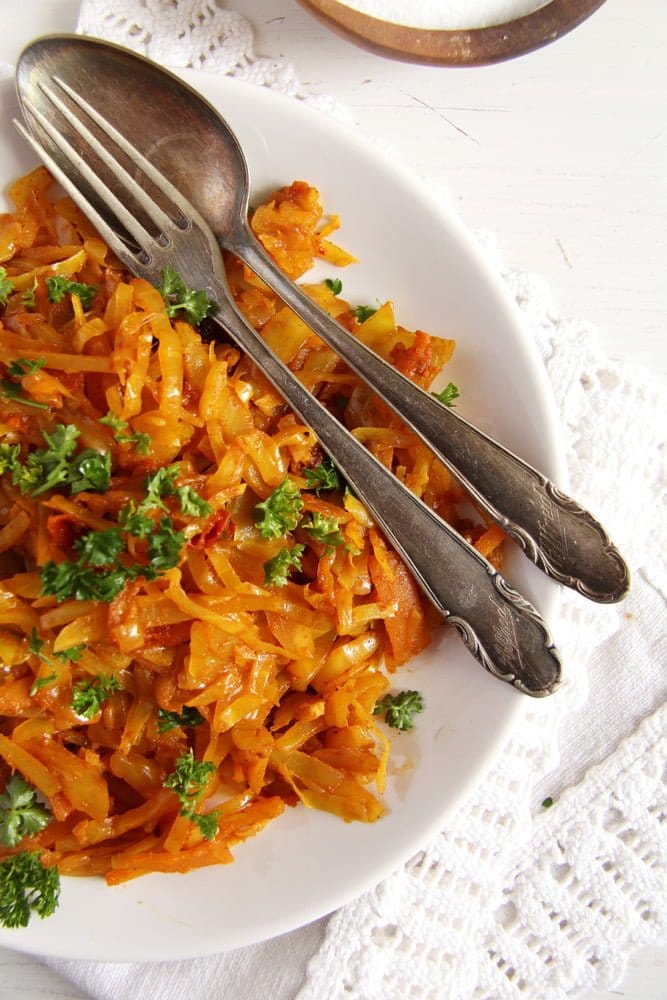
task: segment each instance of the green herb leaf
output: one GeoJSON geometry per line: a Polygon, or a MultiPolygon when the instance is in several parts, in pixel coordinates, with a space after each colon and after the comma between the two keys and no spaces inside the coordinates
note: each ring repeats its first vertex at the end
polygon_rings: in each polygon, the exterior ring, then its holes
{"type": "Polygon", "coordinates": [[[201,816],[196,813],[196,808],[205,795],[207,782],[216,769],[215,764],[211,761],[200,761],[195,759],[193,749],[179,755],[175,763],[175,771],[164,780],[164,787],[172,789],[178,797],[180,804],[180,814],[188,818],[198,826],[206,839],[213,839],[217,830],[217,816],[215,820],[215,827],[209,817],[216,815],[201,816]]]}
{"type": "Polygon", "coordinates": [[[48,405],[39,402],[23,396],[21,386],[17,383],[6,379],[0,380],[0,393],[3,397],[27,406],[40,409],[49,409],[48,405]]]}
{"type": "Polygon", "coordinates": [[[338,278],[333,279],[327,278],[324,283],[331,290],[334,295],[339,295],[342,290],[342,281],[338,278]]]}
{"type": "Polygon", "coordinates": [[[552,807],[554,803],[554,799],[550,796],[548,796],[541,802],[543,809],[547,809],[552,807]]]}
{"type": "Polygon", "coordinates": [[[196,326],[208,315],[213,311],[215,305],[206,295],[205,291],[196,291],[188,287],[177,270],[170,267],[162,270],[161,274],[162,284],[157,287],[164,299],[167,314],[171,319],[181,310],[185,313],[189,322],[196,326]]]}
{"type": "Polygon", "coordinates": [[[424,710],[424,703],[421,695],[418,691],[407,690],[394,695],[387,695],[377,703],[374,709],[374,714],[384,714],[386,723],[390,726],[399,730],[405,731],[413,728],[413,716],[424,710]]]}
{"type": "Polygon", "coordinates": [[[217,812],[214,811],[207,814],[194,814],[188,818],[198,827],[205,840],[213,840],[218,831],[218,823],[219,821],[217,812]]]}
{"type": "Polygon", "coordinates": [[[314,489],[318,497],[321,490],[327,490],[342,489],[343,483],[339,472],[330,459],[326,458],[323,462],[314,468],[303,468],[303,474],[306,480],[308,489],[314,489]]]}
{"type": "Polygon", "coordinates": [[[7,847],[16,847],[23,838],[37,833],[48,825],[52,817],[50,812],[36,800],[36,790],[24,780],[20,774],[14,773],[8,780],[4,792],[0,794],[0,843],[7,847]]]}
{"type": "Polygon", "coordinates": [[[167,570],[177,565],[179,561],[181,550],[186,541],[184,532],[175,531],[171,517],[162,517],[159,523],[152,533],[148,538],[148,556],[152,569],[159,572],[167,570]]]}
{"type": "Polygon", "coordinates": [[[335,517],[323,515],[318,512],[311,513],[311,520],[302,524],[303,529],[310,534],[313,539],[322,543],[326,548],[328,552],[333,551],[333,547],[344,545],[345,541],[344,537],[340,530],[339,523],[335,517]]]}
{"type": "Polygon", "coordinates": [[[457,386],[450,382],[439,392],[433,392],[432,395],[436,397],[441,403],[449,407],[451,407],[455,405],[454,401],[460,396],[457,386]]]}
{"type": "Polygon", "coordinates": [[[36,449],[29,453],[23,466],[17,464],[13,471],[13,482],[25,494],[36,496],[67,483],[70,476],[70,459],[76,447],[76,443],[80,433],[74,425],[65,425],[59,424],[50,436],[44,429],[42,435],[48,447],[41,449],[36,449]]]}
{"type": "Polygon", "coordinates": [[[184,706],[181,713],[168,711],[161,708],[158,709],[158,732],[163,733],[178,727],[194,727],[202,724],[205,720],[199,711],[194,707],[188,706],[184,706]]]}
{"type": "Polygon", "coordinates": [[[36,305],[36,299],[35,294],[37,287],[37,280],[35,277],[32,288],[23,291],[21,298],[21,302],[24,308],[34,308],[36,305]]]}
{"type": "Polygon", "coordinates": [[[48,675],[36,677],[29,690],[29,695],[32,697],[44,688],[50,686],[53,682],[57,680],[57,675],[55,671],[48,675]]]}
{"type": "Polygon", "coordinates": [[[356,319],[362,324],[377,312],[377,308],[367,305],[360,305],[353,309],[352,312],[356,319]]]}
{"type": "Polygon", "coordinates": [[[0,267],[0,306],[6,305],[10,294],[13,292],[14,288],[13,282],[8,278],[6,269],[4,267],[0,267]]]}
{"type": "Polygon", "coordinates": [[[146,455],[150,447],[150,436],[144,432],[134,432],[128,433],[129,429],[128,422],[116,416],[109,411],[105,417],[100,418],[100,423],[107,425],[114,431],[114,439],[119,444],[134,444],[136,452],[140,455],[146,455]]]}
{"type": "Polygon", "coordinates": [[[0,475],[13,470],[17,467],[19,461],[20,449],[20,444],[11,445],[3,442],[0,446],[0,475]]]}
{"type": "Polygon", "coordinates": [[[255,507],[257,523],[263,538],[270,539],[283,537],[288,531],[292,531],[298,524],[303,507],[303,503],[299,489],[291,480],[285,479],[272,493],[265,501],[258,503],[255,507]]]}
{"type": "Polygon", "coordinates": [[[21,378],[38,371],[46,365],[46,361],[44,358],[34,359],[17,359],[9,363],[7,370],[9,375],[15,378],[21,378]]]}
{"type": "Polygon", "coordinates": [[[70,662],[75,663],[79,661],[86,648],[85,644],[80,644],[54,653],[54,656],[61,660],[63,662],[70,662]]]}
{"type": "Polygon", "coordinates": [[[175,493],[179,503],[180,510],[183,515],[195,517],[203,517],[209,515],[212,511],[211,507],[204,498],[199,495],[191,486],[176,487],[175,493]]]}
{"type": "Polygon", "coordinates": [[[145,511],[153,506],[168,513],[168,508],[162,501],[162,496],[173,496],[176,492],[175,481],[180,471],[177,464],[159,468],[156,473],[148,476],[145,482],[146,496],[139,506],[139,510],[145,511]]]}
{"type": "Polygon", "coordinates": [[[78,539],[74,544],[74,549],[79,552],[81,561],[95,567],[107,566],[116,562],[125,549],[125,543],[120,527],[114,527],[100,531],[90,531],[78,539]]]}
{"type": "Polygon", "coordinates": [[[290,569],[301,570],[301,558],[304,550],[304,546],[300,544],[295,544],[291,550],[285,547],[280,550],[276,556],[264,563],[265,583],[267,585],[284,586],[287,582],[290,569]]]}
{"type": "Polygon", "coordinates": [[[139,538],[146,538],[155,530],[155,523],[153,519],[132,501],[130,501],[127,506],[121,509],[118,516],[119,524],[130,534],[139,538]]]}
{"type": "Polygon", "coordinates": [[[23,851],[6,859],[0,866],[0,924],[8,928],[27,927],[32,911],[36,912],[41,918],[51,915],[58,906],[60,890],[60,877],[56,867],[47,868],[41,863],[39,852],[23,851]]]}
{"type": "Polygon", "coordinates": [[[86,449],[74,456],[70,465],[68,479],[68,484],[73,495],[83,491],[104,492],[109,488],[111,477],[111,457],[109,452],[99,452],[92,449],[86,449]]]}
{"type": "Polygon", "coordinates": [[[110,675],[98,676],[91,680],[83,679],[76,682],[72,688],[72,695],[71,706],[76,715],[91,720],[101,709],[102,705],[113,693],[122,689],[122,684],[114,674],[110,675]]]}
{"type": "Polygon", "coordinates": [[[53,303],[58,303],[62,301],[67,294],[74,294],[78,296],[85,311],[89,308],[97,290],[96,286],[87,284],[79,283],[59,275],[46,278],[46,286],[49,300],[53,303]]]}
{"type": "Polygon", "coordinates": [[[130,567],[116,566],[102,572],[80,561],[76,562],[64,561],[60,563],[49,561],[43,567],[40,574],[42,588],[41,593],[45,596],[54,596],[59,603],[70,598],[83,601],[88,600],[110,602],[118,595],[128,581],[140,575],[147,575],[148,567],[130,567]]]}

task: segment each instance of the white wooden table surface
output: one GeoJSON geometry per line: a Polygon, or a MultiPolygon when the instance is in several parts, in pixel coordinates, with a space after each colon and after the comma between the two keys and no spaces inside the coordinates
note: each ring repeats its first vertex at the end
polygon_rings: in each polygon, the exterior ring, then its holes
{"type": "MultiPolygon", "coordinates": [[[[667,0],[608,0],[591,19],[555,44],[517,60],[482,69],[451,69],[413,65],[383,58],[350,44],[326,29],[293,0],[220,0],[221,4],[245,14],[256,27],[256,52],[292,61],[300,79],[322,94],[335,95],[369,137],[383,140],[420,174],[444,182],[467,223],[496,233],[508,266],[541,274],[553,289],[555,306],[561,314],[587,319],[597,327],[608,352],[667,374],[667,64],[667,0]]],[[[0,949],[0,1000],[78,1000],[79,994],[33,958],[0,949]]],[[[645,948],[630,958],[626,980],[613,991],[592,994],[585,1000],[667,1000],[667,946],[645,948]]],[[[25,29],[24,41],[38,34],[73,29],[78,0],[0,0],[0,14],[16,13],[25,29]]],[[[0,31],[0,58],[12,60],[17,53],[5,51],[0,31]]]]}

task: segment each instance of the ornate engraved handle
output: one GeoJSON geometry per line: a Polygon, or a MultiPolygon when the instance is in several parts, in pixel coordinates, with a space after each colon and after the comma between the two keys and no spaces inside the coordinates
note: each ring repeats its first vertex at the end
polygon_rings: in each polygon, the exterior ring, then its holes
{"type": "Polygon", "coordinates": [[[304,422],[309,425],[358,496],[363,500],[431,601],[460,634],[472,654],[491,674],[536,697],[552,693],[559,684],[561,671],[559,658],[544,621],[528,601],[512,590],[494,568],[452,528],[416,497],[335,419],[246,324],[220,289],[215,296],[221,309],[208,324],[219,325],[258,364],[304,422]]]}
{"type": "Polygon", "coordinates": [[[630,586],[628,568],[596,518],[559,491],[546,477],[409,380],[345,330],[318,307],[278,269],[246,230],[237,236],[233,249],[344,361],[362,377],[443,462],[493,520],[512,536],[537,566],[560,583],[578,590],[582,595],[599,602],[620,601],[630,586]]]}

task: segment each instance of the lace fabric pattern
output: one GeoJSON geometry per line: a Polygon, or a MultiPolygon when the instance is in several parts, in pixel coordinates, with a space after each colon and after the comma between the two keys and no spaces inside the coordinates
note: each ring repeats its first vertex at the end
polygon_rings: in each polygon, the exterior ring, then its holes
{"type": "MultiPolygon", "coordinates": [[[[634,585],[627,603],[614,607],[593,606],[571,592],[564,594],[554,633],[568,668],[566,682],[554,698],[526,704],[524,715],[494,768],[444,832],[394,875],[332,916],[304,975],[297,1000],[403,1000],[557,1000],[618,982],[631,949],[666,937],[667,847],[664,828],[667,807],[663,766],[666,758],[665,593],[665,479],[660,413],[665,411],[663,390],[647,371],[609,360],[601,351],[595,331],[582,322],[564,320],[554,308],[547,284],[538,276],[505,270],[492,238],[478,234],[491,265],[502,272],[545,361],[561,418],[569,475],[568,490],[593,511],[603,510],[606,527],[630,563],[634,585]],[[550,809],[542,805],[548,794],[555,802],[550,809]]],[[[331,114],[346,115],[335,102],[302,87],[288,61],[255,56],[251,26],[243,16],[213,0],[83,0],[77,30],[130,47],[165,65],[228,74],[315,104],[331,114]]],[[[98,997],[132,997],[132,966],[122,966],[122,980],[100,976],[80,963],[51,963],[98,997]]],[[[214,959],[223,973],[225,956],[214,959]]],[[[198,998],[196,985],[186,995],[198,998]]]]}

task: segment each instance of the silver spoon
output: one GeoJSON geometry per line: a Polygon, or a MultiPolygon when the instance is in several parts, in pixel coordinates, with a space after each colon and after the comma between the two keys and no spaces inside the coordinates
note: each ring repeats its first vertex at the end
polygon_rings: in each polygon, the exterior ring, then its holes
{"type": "Polygon", "coordinates": [[[215,109],[180,79],[128,50],[89,38],[62,35],[38,39],[22,53],[17,72],[18,94],[29,97],[35,107],[44,108],[44,96],[32,82],[52,75],[88,95],[97,109],[149,158],[200,213],[223,247],[235,253],[285,301],[360,377],[364,379],[445,464],[492,519],[496,521],[546,574],[596,602],[620,601],[629,587],[628,568],[596,518],[558,490],[546,477],[410,381],[335,322],[278,269],[256,239],[247,224],[249,179],[245,157],[234,134],[215,109]]]}
{"type": "Polygon", "coordinates": [[[218,305],[210,320],[213,336],[229,334],[267,375],[301,419],[312,428],[319,441],[370,510],[432,602],[461,635],[471,652],[492,673],[535,697],[551,693],[560,682],[560,662],[541,616],[521,595],[509,588],[497,571],[452,528],[423,503],[339,422],[255,333],[236,308],[226,282],[219,246],[206,222],[163,175],[77,91],[57,77],[34,81],[45,99],[44,111],[38,110],[24,94],[21,104],[32,135],[17,121],[18,128],[128,269],[157,285],[166,266],[179,271],[187,285],[204,290],[218,305]]]}

